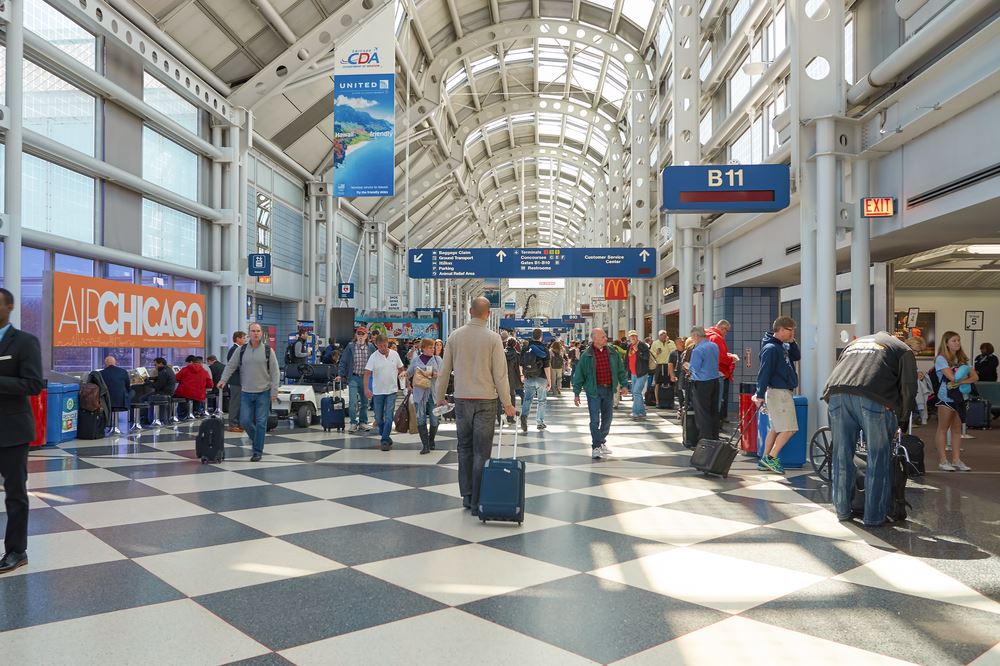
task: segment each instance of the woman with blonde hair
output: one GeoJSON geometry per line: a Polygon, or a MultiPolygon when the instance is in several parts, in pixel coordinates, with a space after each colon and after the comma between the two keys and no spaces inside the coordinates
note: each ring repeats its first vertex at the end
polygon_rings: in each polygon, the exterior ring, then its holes
{"type": "Polygon", "coordinates": [[[975,383],[978,379],[978,374],[970,366],[968,357],[962,348],[960,335],[953,331],[946,331],[942,337],[935,360],[934,369],[941,383],[937,395],[939,401],[937,406],[938,424],[936,435],[936,444],[939,456],[939,469],[943,471],[971,471],[960,459],[960,442],[962,427],[966,417],[966,408],[964,395],[960,386],[975,383]],[[952,461],[948,461],[946,451],[947,436],[951,430],[952,452],[952,461]]]}
{"type": "Polygon", "coordinates": [[[435,438],[439,425],[439,418],[433,411],[436,404],[435,387],[443,362],[441,358],[434,355],[435,341],[425,338],[419,341],[419,354],[414,357],[409,366],[408,372],[417,419],[417,426],[422,446],[420,454],[426,454],[435,449],[435,438]],[[429,428],[427,421],[429,416],[430,421],[429,428]]]}

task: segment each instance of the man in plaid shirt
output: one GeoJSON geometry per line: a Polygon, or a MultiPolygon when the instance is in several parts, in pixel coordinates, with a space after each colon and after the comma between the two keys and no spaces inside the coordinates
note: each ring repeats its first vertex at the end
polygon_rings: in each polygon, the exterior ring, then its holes
{"type": "Polygon", "coordinates": [[[606,445],[613,415],[614,398],[617,392],[624,394],[627,377],[621,356],[607,346],[607,336],[602,328],[594,328],[591,335],[592,344],[581,356],[573,372],[572,383],[575,405],[580,406],[580,391],[586,392],[590,419],[590,427],[592,438],[592,458],[596,460],[611,455],[611,451],[606,445]]]}

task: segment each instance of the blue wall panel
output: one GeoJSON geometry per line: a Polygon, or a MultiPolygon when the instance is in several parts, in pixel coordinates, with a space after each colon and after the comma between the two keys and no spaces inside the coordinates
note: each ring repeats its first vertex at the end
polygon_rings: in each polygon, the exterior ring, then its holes
{"type": "Polygon", "coordinates": [[[271,251],[272,255],[272,261],[275,266],[299,273],[303,273],[303,215],[283,204],[274,201],[272,211],[272,222],[273,226],[271,251]]]}

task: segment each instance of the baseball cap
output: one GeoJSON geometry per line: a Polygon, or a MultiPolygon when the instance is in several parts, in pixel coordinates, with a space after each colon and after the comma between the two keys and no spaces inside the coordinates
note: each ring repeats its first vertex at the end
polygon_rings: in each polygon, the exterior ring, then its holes
{"type": "Polygon", "coordinates": [[[367,334],[368,332],[367,327],[363,326],[358,326],[355,331],[356,334],[367,334]]]}
{"type": "Polygon", "coordinates": [[[638,337],[638,334],[636,330],[631,330],[627,332],[627,337],[635,336],[638,337]]]}

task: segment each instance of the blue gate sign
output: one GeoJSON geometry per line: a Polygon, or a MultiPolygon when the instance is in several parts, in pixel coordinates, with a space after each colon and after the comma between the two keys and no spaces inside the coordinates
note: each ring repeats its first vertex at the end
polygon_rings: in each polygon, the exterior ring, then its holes
{"type": "Polygon", "coordinates": [[[408,254],[408,273],[411,278],[426,279],[469,278],[557,278],[590,277],[654,278],[656,274],[656,249],[641,248],[424,248],[410,250],[408,254]]]}
{"type": "Polygon", "coordinates": [[[669,166],[664,169],[662,176],[662,209],[670,212],[687,213],[767,212],[781,210],[788,207],[790,198],[790,170],[788,165],[781,164],[735,165],[705,165],[669,166]]]}
{"type": "Polygon", "coordinates": [[[582,316],[576,315],[562,315],[562,324],[567,325],[583,324],[587,322],[582,316]]]}
{"type": "Polygon", "coordinates": [[[354,283],[338,283],[338,297],[341,299],[354,299],[354,283]]]}
{"type": "Polygon", "coordinates": [[[254,253],[248,255],[248,275],[253,277],[271,276],[271,255],[264,253],[254,253]]]}

